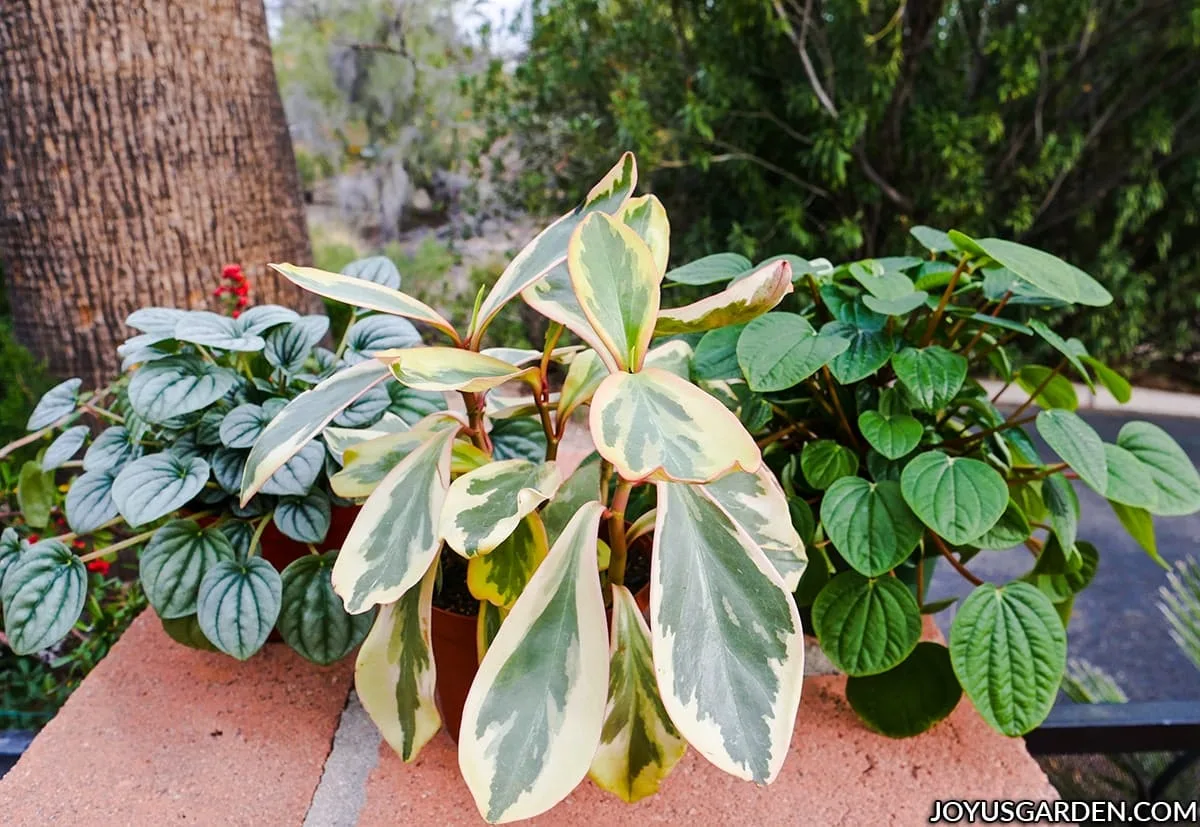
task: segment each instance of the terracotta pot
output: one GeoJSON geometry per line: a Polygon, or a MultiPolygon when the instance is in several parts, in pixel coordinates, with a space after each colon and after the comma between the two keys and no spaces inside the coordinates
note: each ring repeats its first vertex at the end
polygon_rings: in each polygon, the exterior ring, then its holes
{"type": "MultiPolygon", "coordinates": [[[[438,704],[446,731],[457,744],[466,699],[478,669],[476,632],[477,616],[465,616],[435,607],[432,611],[431,630],[432,647],[437,668],[437,686],[438,704]]],[[[647,585],[634,596],[644,615],[649,609],[649,586],[647,585]]],[[[606,611],[610,624],[612,614],[606,611]]]]}

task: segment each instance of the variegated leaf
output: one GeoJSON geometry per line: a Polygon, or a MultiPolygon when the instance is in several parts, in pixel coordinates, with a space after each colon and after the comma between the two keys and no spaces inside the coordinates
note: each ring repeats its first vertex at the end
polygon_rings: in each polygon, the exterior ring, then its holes
{"type": "Polygon", "coordinates": [[[511,609],[548,552],[548,541],[545,527],[536,513],[530,513],[521,520],[513,531],[491,552],[471,558],[467,571],[467,584],[471,593],[477,600],[486,601],[506,610],[511,609]]]}
{"type": "Polygon", "coordinates": [[[339,464],[344,462],[344,453],[349,447],[387,435],[410,430],[410,424],[393,413],[387,412],[374,424],[369,428],[343,428],[331,426],[323,430],[322,435],[329,453],[339,464]]]}
{"type": "Polygon", "coordinates": [[[366,501],[345,540],[332,573],[333,588],[343,599],[349,613],[356,614],[369,610],[372,606],[395,601],[419,580],[435,557],[441,544],[437,522],[450,480],[450,458],[455,435],[465,423],[455,414],[447,413],[443,415],[445,425],[433,432],[427,442],[411,452],[389,472],[366,501]]]}
{"type": "Polygon", "coordinates": [[[580,508],[533,576],[486,652],[465,703],[459,740],[459,767],[481,814],[492,824],[537,816],[565,798],[585,776],[602,730],[608,675],[604,605],[597,569],[597,530],[604,507],[596,501],[580,508]]]}
{"type": "Polygon", "coordinates": [[[685,380],[690,380],[690,368],[693,352],[692,346],[682,339],[674,339],[658,345],[650,350],[647,354],[644,364],[647,368],[657,368],[674,374],[685,380]]]}
{"type": "Polygon", "coordinates": [[[561,217],[544,230],[511,261],[480,305],[470,332],[469,341],[477,347],[487,326],[505,304],[535,283],[565,259],[569,238],[580,222],[593,213],[615,213],[632,193],[637,183],[636,163],[633,154],[626,152],[607,174],[592,188],[581,205],[571,212],[561,217]]]}
{"type": "Polygon", "coordinates": [[[440,532],[446,543],[457,552],[468,558],[491,551],[512,533],[521,519],[555,494],[563,480],[554,462],[535,463],[527,460],[514,459],[491,463],[456,479],[450,487],[440,519],[440,532]]]}
{"type": "Polygon", "coordinates": [[[708,393],[670,373],[654,368],[648,368],[636,374],[616,373],[606,378],[594,394],[590,412],[590,427],[599,453],[616,467],[621,476],[630,480],[649,478],[699,483],[709,482],[734,469],[756,472],[762,462],[759,448],[734,414],[708,393]]]}
{"type": "Polygon", "coordinates": [[[341,497],[354,499],[368,497],[391,470],[415,449],[429,440],[431,436],[446,427],[447,419],[444,411],[430,415],[414,424],[412,428],[392,433],[385,433],[345,448],[343,455],[343,470],[330,477],[330,484],[335,494],[341,497]]]}
{"type": "Polygon", "coordinates": [[[487,601],[480,603],[480,610],[477,619],[476,640],[477,656],[479,660],[483,658],[499,630],[507,613],[506,611],[487,601]]]}
{"type": "Polygon", "coordinates": [[[416,347],[375,353],[377,359],[388,364],[396,377],[405,386],[424,391],[454,391],[477,392],[489,390],[510,381],[535,377],[538,373],[537,367],[521,368],[482,354],[458,348],[440,347],[416,347]]]}
{"type": "MultiPolygon", "coordinates": [[[[253,445],[242,475],[240,503],[243,507],[273,474],[321,431],[337,414],[390,376],[388,367],[378,361],[368,360],[339,372],[295,398],[269,422],[253,445]]],[[[355,279],[358,283],[371,284],[355,279]]]]}
{"type": "Polygon", "coordinates": [[[444,332],[457,343],[460,339],[452,324],[431,307],[404,293],[379,284],[352,276],[332,273],[315,268],[282,263],[269,265],[276,271],[303,289],[321,296],[358,307],[413,319],[430,325],[444,332]]]}
{"type": "Polygon", "coordinates": [[[562,387],[556,415],[559,422],[566,421],[579,406],[588,403],[604,378],[609,375],[609,370],[599,354],[594,350],[589,349],[579,354],[571,363],[562,387]]]}
{"type": "Polygon", "coordinates": [[[610,353],[603,340],[588,321],[574,292],[566,262],[557,265],[543,278],[522,292],[522,299],[541,315],[563,325],[591,347],[598,354],[610,371],[620,370],[616,360],[610,353]]]}
{"type": "Polygon", "coordinates": [[[631,803],[656,793],[660,783],[671,771],[686,751],[687,743],[674,726],[660,697],[652,658],[650,632],[631,592],[623,586],[615,585],[612,590],[613,598],[609,674],[608,701],[600,745],[593,757],[589,775],[597,785],[631,803]]]}
{"type": "Polygon", "coordinates": [[[378,615],[357,656],[355,671],[355,690],[363,706],[389,745],[407,762],[415,759],[419,751],[440,730],[441,718],[436,705],[436,669],[431,642],[431,610],[433,589],[437,578],[437,563],[430,565],[428,571],[394,603],[381,606],[378,615]]]}
{"type": "Polygon", "coordinates": [[[791,266],[785,261],[777,261],[760,268],[748,276],[734,282],[721,292],[686,306],[661,310],[655,326],[655,335],[699,332],[749,322],[775,307],[785,296],[793,291],[791,266]]]}
{"type": "Polygon", "coordinates": [[[803,543],[792,522],[786,495],[771,470],[765,464],[755,473],[734,472],[705,485],[705,491],[750,537],[776,569],[789,592],[796,591],[807,564],[807,559],[803,543]]]}
{"type": "Polygon", "coordinates": [[[659,307],[659,291],[662,275],[648,246],[631,228],[604,213],[594,213],[586,218],[572,235],[567,254],[567,265],[572,287],[585,317],[619,367],[634,370],[640,368],[652,336],[659,307]]]}
{"type": "Polygon", "coordinates": [[[652,254],[659,274],[665,274],[670,251],[670,231],[668,218],[664,207],[655,195],[644,195],[627,200],[615,217],[631,228],[648,246],[652,254]]]}
{"type": "Polygon", "coordinates": [[[668,715],[688,742],[719,768],[743,779],[769,784],[778,774],[787,753],[800,700],[804,650],[801,625],[794,601],[777,572],[744,529],[737,525],[701,487],[660,482],[657,486],[657,519],[652,558],[650,605],[654,665],[668,715]]]}

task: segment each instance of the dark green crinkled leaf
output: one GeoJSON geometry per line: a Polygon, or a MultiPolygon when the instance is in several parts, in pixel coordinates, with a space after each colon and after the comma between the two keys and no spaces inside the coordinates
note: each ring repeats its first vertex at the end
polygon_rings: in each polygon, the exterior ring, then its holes
{"type": "Polygon", "coordinates": [[[223,561],[212,567],[200,582],[197,615],[200,627],[206,638],[222,651],[240,660],[245,660],[258,651],[265,642],[280,612],[282,585],[280,576],[266,559],[256,557],[240,562],[223,561]]]}
{"type": "Polygon", "coordinates": [[[494,451],[493,456],[494,460],[523,459],[539,462],[544,459],[546,445],[544,432],[539,421],[532,418],[511,418],[496,422],[491,433],[494,451]]]}
{"type": "Polygon", "coordinates": [[[319,489],[314,489],[303,497],[283,497],[275,509],[273,517],[274,523],[285,536],[302,543],[319,543],[323,541],[329,528],[331,516],[331,504],[327,495],[319,489]]]}
{"type": "Polygon", "coordinates": [[[907,558],[919,542],[924,530],[921,523],[905,503],[898,483],[888,481],[872,483],[857,477],[843,477],[835,482],[824,495],[820,508],[822,525],[834,546],[849,565],[861,574],[869,577],[885,574],[907,558]]]}
{"type": "Polygon", "coordinates": [[[864,437],[871,446],[887,459],[897,459],[908,454],[919,444],[925,430],[918,420],[905,414],[889,416],[879,412],[869,410],[863,412],[858,419],[859,427],[864,437]]]}
{"type": "Polygon", "coordinates": [[[1099,493],[1106,492],[1108,480],[1107,463],[1103,442],[1095,430],[1076,414],[1067,410],[1044,410],[1037,415],[1036,425],[1039,434],[1046,442],[1079,476],[1082,480],[1099,493]]]}
{"type": "Polygon", "coordinates": [[[142,417],[151,423],[162,423],[181,415],[204,409],[224,396],[237,382],[237,375],[230,371],[210,364],[193,355],[176,355],[144,365],[135,374],[129,384],[128,395],[131,406],[142,417]]]}
{"type": "Polygon", "coordinates": [[[902,662],[914,649],[920,638],[922,622],[920,611],[911,591],[893,577],[867,578],[855,572],[842,572],[821,590],[812,608],[813,625],[822,649],[834,664],[849,675],[871,675],[887,671],[902,662]]]}
{"type": "Polygon", "coordinates": [[[4,627],[8,645],[16,655],[29,655],[51,646],[66,636],[80,616],[86,599],[87,575],[85,565],[58,541],[45,541],[25,550],[8,567],[0,588],[0,603],[3,607],[4,627]]]}
{"type": "Polygon", "coordinates": [[[849,449],[832,440],[815,440],[805,444],[802,450],[800,464],[805,478],[810,486],[819,490],[828,489],[837,479],[856,473],[859,463],[857,455],[849,449]]]}
{"type": "Polygon", "coordinates": [[[1014,737],[1027,733],[1042,723],[1053,705],[1065,667],[1066,655],[1066,634],[1052,601],[1029,583],[1015,582],[1001,587],[990,584],[979,586],[969,595],[957,612],[950,632],[950,652],[954,670],[964,690],[984,719],[1001,733],[1014,737]]]}
{"type": "Polygon", "coordinates": [[[27,422],[26,428],[30,431],[36,431],[52,424],[75,410],[78,392],[83,380],[78,378],[71,378],[57,385],[45,393],[39,400],[27,422]]]}
{"type": "Polygon", "coordinates": [[[916,457],[908,463],[901,476],[901,486],[905,500],[921,521],[952,544],[962,545],[982,535],[993,527],[1002,515],[1009,501],[1007,485],[998,472],[983,462],[969,458],[951,457],[939,451],[930,451],[916,457]]]}
{"type": "Polygon", "coordinates": [[[157,530],[141,553],[139,560],[139,574],[146,596],[160,618],[167,619],[182,618],[196,613],[199,586],[206,573],[219,562],[233,562],[237,556],[226,535],[217,528],[202,528],[194,520],[174,520],[157,530]]]}
{"type": "Polygon", "coordinates": [[[907,738],[923,733],[945,718],[955,709],[962,695],[962,689],[952,667],[949,651],[945,646],[931,642],[921,642],[904,661],[886,672],[871,676],[847,678],[846,697],[852,708],[869,728],[891,738],[907,738]]]}
{"type": "Polygon", "coordinates": [[[171,453],[161,453],[148,456],[126,465],[117,476],[112,485],[112,499],[121,515],[131,527],[137,527],[161,518],[183,506],[200,492],[209,477],[209,464],[200,458],[185,460],[171,453]]]}
{"type": "Polygon", "coordinates": [[[241,449],[249,449],[270,420],[263,408],[257,404],[247,403],[238,406],[224,416],[219,429],[219,441],[228,448],[241,449]]]}
{"type": "Polygon", "coordinates": [[[337,551],[316,555],[307,555],[289,564],[282,573],[281,606],[277,626],[284,641],[306,659],[322,665],[333,663],[350,653],[367,636],[375,617],[374,611],[351,616],[345,611],[341,598],[336,595],[331,584],[331,573],[337,551]]]}
{"type": "Polygon", "coordinates": [[[41,461],[42,470],[49,471],[56,469],[76,455],[85,442],[90,432],[89,426],[79,425],[64,430],[46,449],[41,461]]]}
{"type": "Polygon", "coordinates": [[[964,357],[939,346],[932,346],[921,349],[907,348],[892,356],[892,363],[898,379],[921,408],[931,411],[938,410],[950,402],[961,388],[966,377],[967,362],[964,357]]]}
{"type": "Polygon", "coordinates": [[[360,395],[351,404],[336,415],[332,420],[332,424],[339,427],[359,428],[371,425],[379,420],[392,404],[392,399],[386,387],[381,385],[376,385],[360,395]]]}

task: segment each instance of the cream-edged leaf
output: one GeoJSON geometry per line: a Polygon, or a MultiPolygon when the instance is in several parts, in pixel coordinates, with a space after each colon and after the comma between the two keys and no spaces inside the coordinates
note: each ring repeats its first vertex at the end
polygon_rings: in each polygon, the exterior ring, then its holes
{"type": "Polygon", "coordinates": [[[789,592],[796,591],[807,564],[807,558],[802,540],[793,525],[786,495],[771,470],[764,464],[755,473],[733,472],[705,485],[705,491],[750,537],[776,569],[789,592]]]}
{"type": "Polygon", "coordinates": [[[775,569],[750,537],[701,487],[658,482],[657,519],[652,558],[650,602],[653,655],[658,684],[669,716],[690,744],[719,768],[742,779],[768,784],[778,775],[787,753],[800,700],[804,650],[801,623],[794,601],[775,569]]]}
{"type": "Polygon", "coordinates": [[[598,786],[631,803],[656,793],[660,783],[671,771],[686,751],[687,743],[672,723],[660,696],[654,669],[649,628],[631,592],[623,586],[615,585],[612,590],[613,602],[610,640],[608,704],[600,744],[592,761],[589,775],[598,786]]]}
{"type": "Polygon", "coordinates": [[[549,545],[545,527],[536,513],[530,513],[521,520],[513,531],[492,551],[470,558],[467,570],[467,586],[472,595],[479,601],[485,601],[505,610],[510,610],[526,587],[530,579],[547,554],[549,545]]]}
{"type": "Polygon", "coordinates": [[[583,314],[617,364],[624,369],[639,369],[654,332],[655,319],[659,309],[659,287],[663,276],[650,249],[632,228],[603,213],[593,213],[582,222],[571,237],[567,253],[567,265],[571,284],[583,314]]]}
{"type": "Polygon", "coordinates": [[[767,265],[734,282],[723,291],[686,306],[660,310],[655,327],[655,335],[699,332],[749,322],[774,308],[785,296],[793,291],[791,266],[785,261],[778,261],[767,265]]]}
{"type": "Polygon", "coordinates": [[[480,392],[489,390],[514,379],[530,377],[537,375],[537,368],[521,368],[483,354],[457,348],[443,347],[415,347],[380,352],[375,355],[377,359],[388,364],[396,377],[404,386],[424,391],[451,391],[480,392]]]}
{"type": "Polygon", "coordinates": [[[674,339],[662,343],[652,348],[646,355],[644,367],[660,369],[676,375],[685,380],[690,380],[691,372],[691,364],[694,353],[690,344],[685,339],[674,339]]]}
{"type": "Polygon", "coordinates": [[[444,332],[456,342],[460,339],[452,324],[431,307],[404,293],[374,282],[348,275],[332,273],[315,268],[281,263],[270,265],[273,269],[298,286],[317,295],[357,307],[409,318],[428,324],[444,332]]]}
{"type": "Polygon", "coordinates": [[[573,288],[565,260],[551,269],[547,275],[522,292],[522,299],[541,315],[564,326],[576,335],[596,352],[611,371],[619,370],[619,366],[602,339],[585,316],[573,288]]]}
{"type": "MultiPolygon", "coordinates": [[[[445,426],[446,417],[444,412],[437,412],[428,416],[414,424],[410,430],[406,424],[403,430],[388,433],[368,432],[362,433],[377,433],[375,437],[352,443],[344,448],[342,455],[343,469],[329,478],[334,493],[341,497],[354,499],[368,497],[391,470],[417,447],[427,441],[431,435],[445,426]]],[[[327,429],[326,438],[332,429],[327,429]]]]}
{"type": "Polygon", "coordinates": [[[242,474],[240,503],[244,507],[274,473],[316,436],[335,416],[377,385],[390,377],[388,366],[374,360],[367,360],[335,374],[292,400],[266,426],[253,445],[242,474]]]}
{"type": "Polygon", "coordinates": [[[616,213],[633,192],[637,182],[636,162],[632,153],[624,153],[617,163],[589,192],[582,204],[547,227],[510,262],[480,305],[471,329],[469,341],[477,346],[487,326],[505,304],[542,278],[565,259],[568,243],[572,233],[582,220],[594,213],[616,213]]]}
{"type": "Polygon", "coordinates": [[[670,373],[654,368],[648,368],[636,374],[616,373],[605,379],[594,394],[590,412],[590,427],[598,452],[616,467],[622,477],[632,480],[647,478],[702,483],[713,480],[734,469],[756,472],[761,464],[761,454],[758,447],[734,414],[708,393],[670,373]]]}
{"type": "Polygon", "coordinates": [[[563,481],[555,462],[535,463],[521,458],[491,463],[461,476],[451,484],[441,513],[440,532],[446,543],[457,552],[468,558],[491,551],[513,532],[520,520],[554,495],[563,481]]]}
{"type": "Polygon", "coordinates": [[[459,740],[459,767],[481,814],[491,823],[508,822],[544,813],[568,795],[586,775],[601,733],[605,713],[608,666],[604,605],[597,568],[597,529],[605,507],[596,501],[581,507],[540,565],[487,650],[465,703],[459,740]]]}
{"type": "Polygon", "coordinates": [[[406,762],[414,760],[421,749],[440,729],[441,718],[436,705],[436,670],[431,641],[431,616],[432,596],[437,576],[437,564],[431,564],[427,572],[394,603],[381,606],[374,624],[359,650],[355,668],[355,689],[360,701],[386,741],[406,762]]]}
{"type": "Polygon", "coordinates": [[[670,232],[669,223],[665,208],[655,195],[644,195],[627,200],[615,217],[631,228],[649,247],[659,274],[665,273],[670,251],[670,232]]]}
{"type": "Polygon", "coordinates": [[[609,374],[609,370],[599,354],[594,350],[589,349],[582,352],[572,361],[563,384],[558,403],[556,416],[558,422],[565,422],[580,405],[587,404],[600,384],[609,374]]]}
{"type": "Polygon", "coordinates": [[[441,544],[437,523],[449,484],[451,455],[455,434],[465,423],[455,414],[443,414],[445,425],[434,430],[426,442],[412,451],[387,474],[364,504],[343,544],[332,574],[333,589],[343,598],[348,613],[356,614],[369,610],[372,606],[396,601],[422,577],[435,557],[441,544]]]}

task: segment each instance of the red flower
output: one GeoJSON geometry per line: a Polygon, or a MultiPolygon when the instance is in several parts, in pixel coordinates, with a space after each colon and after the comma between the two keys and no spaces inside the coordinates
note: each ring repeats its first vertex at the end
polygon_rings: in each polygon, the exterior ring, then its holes
{"type": "Polygon", "coordinates": [[[88,571],[97,573],[103,576],[107,576],[109,573],[112,565],[107,561],[101,559],[97,559],[86,564],[88,571]]]}
{"type": "Polygon", "coordinates": [[[34,533],[27,536],[27,541],[32,544],[37,543],[40,538],[38,534],[34,533]]]}

